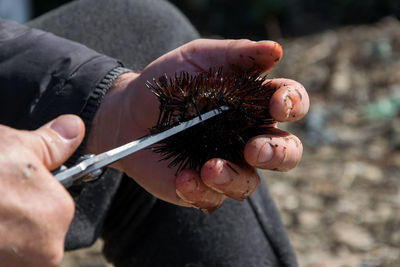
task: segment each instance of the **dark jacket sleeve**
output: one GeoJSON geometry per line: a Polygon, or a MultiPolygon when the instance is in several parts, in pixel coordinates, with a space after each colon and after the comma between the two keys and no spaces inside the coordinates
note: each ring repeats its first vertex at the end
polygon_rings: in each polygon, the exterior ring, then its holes
{"type": "MultiPolygon", "coordinates": [[[[0,123],[19,129],[35,129],[63,113],[76,114],[82,117],[88,132],[92,120],[103,97],[117,77],[128,70],[121,67],[121,63],[114,59],[98,53],[80,44],[64,39],[43,31],[26,27],[10,21],[0,19],[0,123]]],[[[71,189],[70,192],[76,201],[76,213],[66,238],[66,249],[73,249],[92,244],[98,236],[112,199],[118,186],[122,174],[114,170],[107,170],[99,180],[80,188],[71,189]]],[[[82,153],[78,150],[75,154],[75,159],[82,153]]],[[[84,150],[81,145],[80,150],[84,150]]]]}
{"type": "Polygon", "coordinates": [[[85,123],[90,123],[90,119],[100,102],[98,101],[106,92],[111,78],[109,74],[107,81],[103,81],[109,73],[122,65],[117,60],[98,53],[82,45],[36,29],[32,29],[14,22],[0,19],[0,123],[16,128],[33,129],[40,126],[61,114],[69,113],[80,115],[86,119],[85,123]]]}

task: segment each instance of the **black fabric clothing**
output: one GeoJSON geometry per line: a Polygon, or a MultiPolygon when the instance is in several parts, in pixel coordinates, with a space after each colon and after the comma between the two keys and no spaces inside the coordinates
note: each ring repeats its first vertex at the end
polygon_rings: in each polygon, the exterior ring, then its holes
{"type": "Polygon", "coordinates": [[[53,119],[61,114],[70,113],[91,117],[87,112],[93,113],[93,110],[85,111],[85,107],[91,98],[100,97],[94,95],[96,87],[111,70],[121,65],[117,60],[98,53],[84,46],[36,29],[31,29],[13,22],[0,19],[0,79],[1,85],[0,98],[3,102],[0,106],[0,122],[15,128],[34,129],[53,119]]]}
{"type": "MultiPolygon", "coordinates": [[[[154,59],[186,42],[197,38],[198,34],[185,17],[167,2],[159,0],[81,0],[72,2],[33,21],[28,25],[53,33],[66,39],[42,31],[29,29],[10,22],[0,21],[0,81],[2,85],[0,92],[0,123],[20,128],[33,129],[63,113],[73,113],[85,117],[87,113],[94,113],[96,108],[88,108],[88,103],[101,102],[102,95],[93,94],[109,73],[122,65],[115,58],[123,60],[127,67],[140,71],[154,59]],[[109,56],[96,53],[92,49],[109,56]]],[[[242,202],[229,200],[217,211],[211,214],[205,214],[195,209],[178,207],[156,199],[124,174],[114,170],[108,170],[100,179],[81,188],[74,188],[70,191],[76,203],[76,213],[66,238],[66,250],[90,245],[101,235],[105,242],[104,255],[117,266],[269,266],[297,266],[296,260],[278,213],[264,182],[252,197],[242,202]]],[[[85,122],[90,126],[90,115],[85,122]]]]}
{"type": "Polygon", "coordinates": [[[142,70],[145,66],[165,53],[187,42],[199,37],[198,32],[179,11],[166,1],[154,0],[115,0],[109,1],[105,0],[93,1],[74,1],[50,12],[32,21],[28,25],[54,33],[62,37],[79,42],[105,55],[122,60],[125,66],[136,71],[142,70]]]}
{"type": "Polygon", "coordinates": [[[105,224],[102,237],[105,241],[104,253],[106,257],[120,267],[137,266],[153,266],[234,267],[297,266],[296,258],[289,243],[285,229],[280,220],[279,214],[264,182],[259,187],[257,191],[249,198],[242,202],[230,199],[224,202],[221,208],[211,214],[207,214],[192,208],[183,208],[161,201],[157,200],[138,186],[130,179],[123,179],[114,200],[105,224]],[[135,209],[131,209],[133,202],[138,202],[135,209]]]}

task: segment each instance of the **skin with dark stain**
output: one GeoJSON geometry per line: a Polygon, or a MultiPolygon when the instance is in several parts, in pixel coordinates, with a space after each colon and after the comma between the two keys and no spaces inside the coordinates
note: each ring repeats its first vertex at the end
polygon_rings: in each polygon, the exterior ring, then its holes
{"type": "Polygon", "coordinates": [[[34,172],[36,172],[37,168],[32,163],[28,163],[27,165],[26,163],[26,167],[22,169],[22,175],[24,179],[30,179],[34,177],[33,171],[34,172]]]}
{"type": "Polygon", "coordinates": [[[28,169],[33,169],[31,170],[35,171],[37,170],[36,166],[30,163],[28,163],[27,166],[28,169]]]}

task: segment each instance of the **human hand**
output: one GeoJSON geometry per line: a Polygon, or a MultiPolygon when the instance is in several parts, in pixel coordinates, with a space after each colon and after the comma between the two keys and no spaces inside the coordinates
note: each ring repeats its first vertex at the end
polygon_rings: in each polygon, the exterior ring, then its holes
{"type": "MultiPolygon", "coordinates": [[[[123,144],[148,134],[148,129],[156,124],[159,111],[158,99],[145,87],[145,82],[164,74],[171,76],[182,71],[193,73],[205,72],[214,67],[223,67],[224,73],[240,70],[256,69],[264,73],[276,66],[282,55],[281,45],[271,41],[253,42],[246,40],[209,40],[201,39],[186,44],[164,55],[148,65],[141,74],[131,73],[122,75],[116,82],[111,90],[106,96],[95,117],[88,143],[87,150],[91,153],[98,153],[123,144]],[[111,135],[108,129],[113,129],[111,135]]],[[[199,173],[187,169],[183,170],[175,177],[176,169],[168,168],[168,162],[158,160],[161,158],[150,150],[143,150],[119,161],[112,166],[124,171],[148,191],[161,199],[183,206],[193,206],[209,211],[214,210],[228,197],[243,199],[252,194],[260,181],[254,168],[285,170],[293,168],[301,158],[302,146],[298,138],[276,128],[276,134],[265,135],[255,137],[248,142],[244,151],[244,157],[251,167],[238,166],[223,159],[211,159],[206,162],[199,173]],[[233,172],[229,165],[233,167],[238,173],[233,172]]],[[[270,102],[270,114],[278,121],[294,121],[300,119],[308,112],[309,100],[305,88],[295,81],[284,79],[277,79],[271,81],[271,86],[277,89],[270,102]]]]}
{"type": "Polygon", "coordinates": [[[0,125],[0,259],[0,266],[38,266],[42,267],[59,266],[63,256],[65,236],[74,214],[74,202],[70,195],[49,171],[54,169],[63,163],[73,152],[82,140],[84,133],[84,123],[76,116],[64,115],[32,132],[16,130],[5,126],[0,125]]]}

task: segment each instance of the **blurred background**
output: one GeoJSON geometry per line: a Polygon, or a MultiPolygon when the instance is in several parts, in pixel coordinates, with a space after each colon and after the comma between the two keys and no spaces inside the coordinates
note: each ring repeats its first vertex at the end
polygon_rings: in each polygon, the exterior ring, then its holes
{"type": "MultiPolygon", "coordinates": [[[[175,0],[171,3],[179,7],[205,37],[222,38],[249,38],[255,40],[271,39],[280,42],[284,49],[284,57],[276,69],[270,73],[269,77],[287,77],[299,81],[308,89],[311,100],[311,108],[308,116],[300,122],[281,126],[299,136],[304,143],[304,156],[298,167],[288,173],[264,172],[267,182],[279,208],[301,266],[313,267],[346,266],[372,267],[377,266],[400,266],[400,22],[400,0],[255,0],[246,2],[238,0],[175,0]]],[[[61,0],[0,0],[0,16],[24,22],[69,1],[61,0]]],[[[108,266],[101,257],[101,240],[91,248],[67,254],[62,266],[108,266]]]]}

